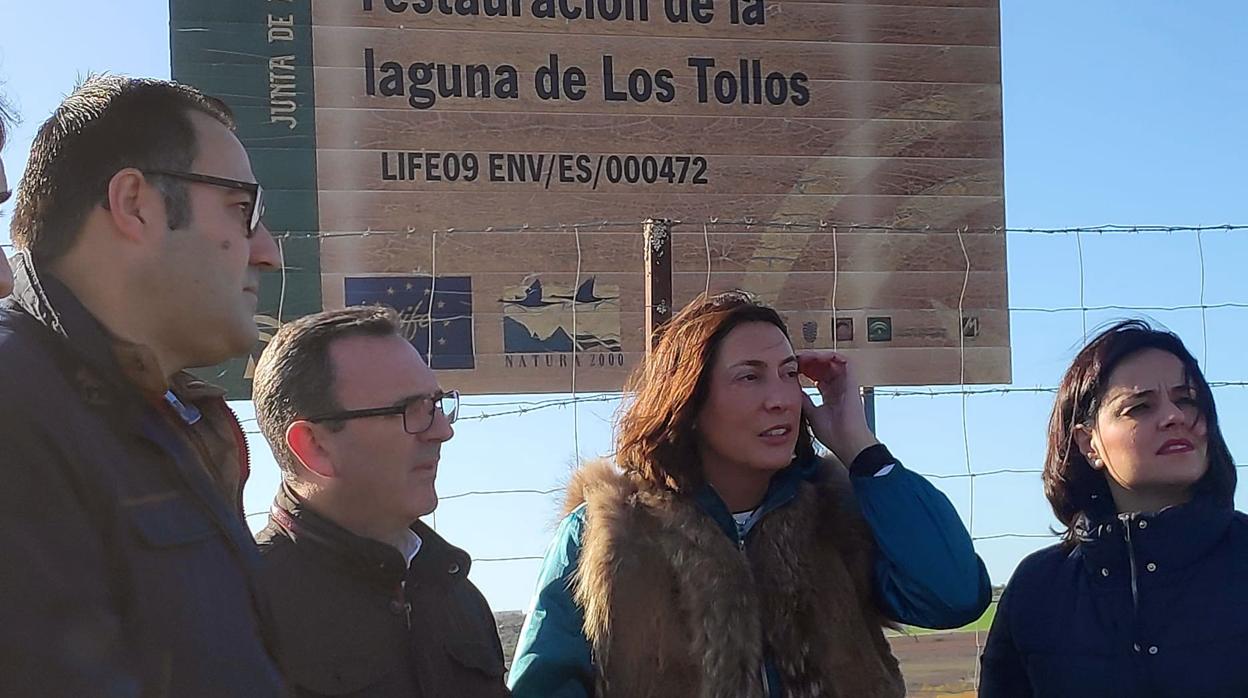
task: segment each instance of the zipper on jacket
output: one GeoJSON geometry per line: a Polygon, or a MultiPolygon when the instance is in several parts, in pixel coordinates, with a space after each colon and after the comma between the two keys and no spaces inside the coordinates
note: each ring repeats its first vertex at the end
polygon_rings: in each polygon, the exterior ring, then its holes
{"type": "Polygon", "coordinates": [[[225,406],[232,425],[240,457],[240,482],[237,495],[237,509],[246,521],[246,516],[243,498],[245,486],[250,477],[251,471],[251,458],[250,447],[246,435],[236,411],[223,400],[225,406]]]}
{"type": "Polygon", "coordinates": [[[412,627],[411,619],[412,611],[412,605],[407,599],[405,593],[405,585],[401,581],[396,588],[395,602],[402,603],[405,615],[405,623],[406,629],[410,631],[412,627]]]}
{"type": "Polygon", "coordinates": [[[1128,556],[1128,560],[1130,571],[1130,585],[1133,603],[1133,611],[1138,612],[1138,585],[1135,554],[1131,537],[1131,523],[1129,514],[1120,514],[1119,519],[1123,525],[1124,535],[1128,556]]]}
{"type": "MultiPolygon", "coordinates": [[[[771,686],[768,677],[766,659],[760,664],[760,673],[764,695],[764,698],[771,698],[773,694],[771,686]]],[[[746,542],[745,536],[738,533],[736,539],[738,551],[747,558],[748,565],[748,556],[745,549],[746,542]]]]}
{"type": "MultiPolygon", "coordinates": [[[[225,415],[235,437],[235,444],[239,458],[239,482],[233,503],[242,521],[246,521],[243,500],[244,487],[250,475],[251,455],[245,432],[235,411],[222,398],[221,405],[224,409],[225,415]]],[[[199,455],[201,468],[214,483],[218,482],[212,468],[214,461],[202,435],[190,424],[182,423],[178,428],[199,455]]],[[[201,414],[205,411],[201,409],[201,414]]]]}

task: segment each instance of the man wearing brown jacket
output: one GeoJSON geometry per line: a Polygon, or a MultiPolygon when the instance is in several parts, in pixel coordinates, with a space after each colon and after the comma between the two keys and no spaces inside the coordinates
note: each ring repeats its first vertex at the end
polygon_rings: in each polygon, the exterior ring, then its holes
{"type": "Polygon", "coordinates": [[[394,311],[373,307],[358,307],[312,315],[282,326],[257,365],[253,392],[259,424],[275,453],[285,479],[276,497],[268,526],[258,536],[264,561],[264,579],[273,601],[281,664],[297,696],[327,695],[482,698],[506,697],[503,655],[493,616],[484,597],[467,578],[471,559],[417,519],[436,507],[435,481],[442,443],[452,438],[459,394],[444,391],[415,348],[400,335],[394,311]]]}

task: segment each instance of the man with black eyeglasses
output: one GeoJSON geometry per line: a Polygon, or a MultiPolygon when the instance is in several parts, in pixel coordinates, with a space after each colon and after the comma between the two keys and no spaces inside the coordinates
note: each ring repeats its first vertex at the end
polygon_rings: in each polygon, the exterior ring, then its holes
{"type": "Polygon", "coordinates": [[[284,476],[266,528],[257,536],[264,559],[264,580],[272,598],[282,664],[295,696],[350,695],[364,697],[492,698],[509,695],[503,681],[504,660],[495,622],[486,600],[468,579],[471,557],[418,520],[437,506],[436,480],[442,444],[452,438],[459,393],[443,389],[414,346],[402,336],[395,311],[368,305],[310,315],[283,325],[266,348],[257,365],[252,392],[259,424],[271,446],[284,476]]]}
{"type": "Polygon", "coordinates": [[[37,133],[15,200],[10,233],[16,248],[13,297],[0,304],[0,633],[0,694],[28,696],[280,696],[284,688],[268,631],[258,552],[242,517],[241,494],[250,469],[244,435],[220,391],[185,371],[249,352],[259,336],[254,318],[260,272],[280,265],[278,246],[261,221],[262,195],[227,106],[188,87],[165,81],[99,75],[85,80],[62,102],[37,133]]]}

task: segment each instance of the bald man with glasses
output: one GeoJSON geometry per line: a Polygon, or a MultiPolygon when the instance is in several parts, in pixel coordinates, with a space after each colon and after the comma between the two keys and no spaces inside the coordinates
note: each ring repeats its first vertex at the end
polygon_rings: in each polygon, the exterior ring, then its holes
{"type": "Polygon", "coordinates": [[[399,319],[391,309],[365,306],[313,314],[282,326],[257,363],[253,393],[258,421],[274,452],[283,476],[266,528],[259,534],[265,583],[273,602],[282,665],[296,696],[349,695],[373,698],[409,696],[480,698],[506,696],[503,655],[493,616],[483,596],[468,579],[471,558],[418,520],[437,506],[436,480],[442,444],[453,437],[459,394],[442,387],[415,347],[400,334],[399,319]]]}

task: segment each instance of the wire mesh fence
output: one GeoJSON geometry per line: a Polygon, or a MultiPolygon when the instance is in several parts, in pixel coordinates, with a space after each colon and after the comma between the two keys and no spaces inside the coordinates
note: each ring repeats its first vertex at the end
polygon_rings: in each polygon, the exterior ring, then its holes
{"type": "MultiPolygon", "coordinates": [[[[1098,326],[1118,317],[1144,317],[1176,331],[1200,360],[1212,387],[1239,470],[1246,468],[1244,438],[1232,427],[1248,419],[1248,373],[1240,349],[1248,343],[1248,288],[1239,265],[1248,257],[1248,225],[1119,225],[951,231],[949,244],[957,245],[964,234],[1002,234],[1007,240],[1013,384],[875,387],[880,437],[913,470],[926,476],[955,503],[996,585],[1004,585],[1018,560],[1031,551],[1056,542],[1055,523],[1043,499],[1039,478],[1047,413],[1066,362],[1098,326]]],[[[625,397],[618,393],[571,393],[554,395],[465,397],[455,439],[446,446],[439,477],[440,507],[430,520],[447,538],[474,553],[473,576],[498,612],[524,609],[558,511],[567,471],[582,458],[611,454],[611,421],[625,397]]],[[[893,638],[914,695],[954,695],[975,690],[979,652],[992,615],[959,633],[915,634],[893,638]]],[[[252,417],[244,424],[259,460],[247,495],[253,529],[262,524],[277,476],[252,417]]],[[[711,266],[709,234],[718,226],[827,232],[833,227],[824,222],[780,223],[712,220],[683,222],[707,232],[708,280],[711,266]]],[[[640,230],[640,221],[595,221],[545,228],[569,233],[567,245],[588,249],[596,231],[640,230]]],[[[889,234],[930,233],[932,229],[838,225],[836,229],[889,234]]],[[[317,237],[370,236],[418,236],[428,232],[408,231],[321,234],[317,237]]],[[[499,226],[490,230],[535,231],[529,226],[499,226]]],[[[967,280],[976,261],[966,255],[967,280]]],[[[279,234],[283,241],[313,233],[279,234]]],[[[436,267],[411,271],[437,276],[436,267]]]]}

